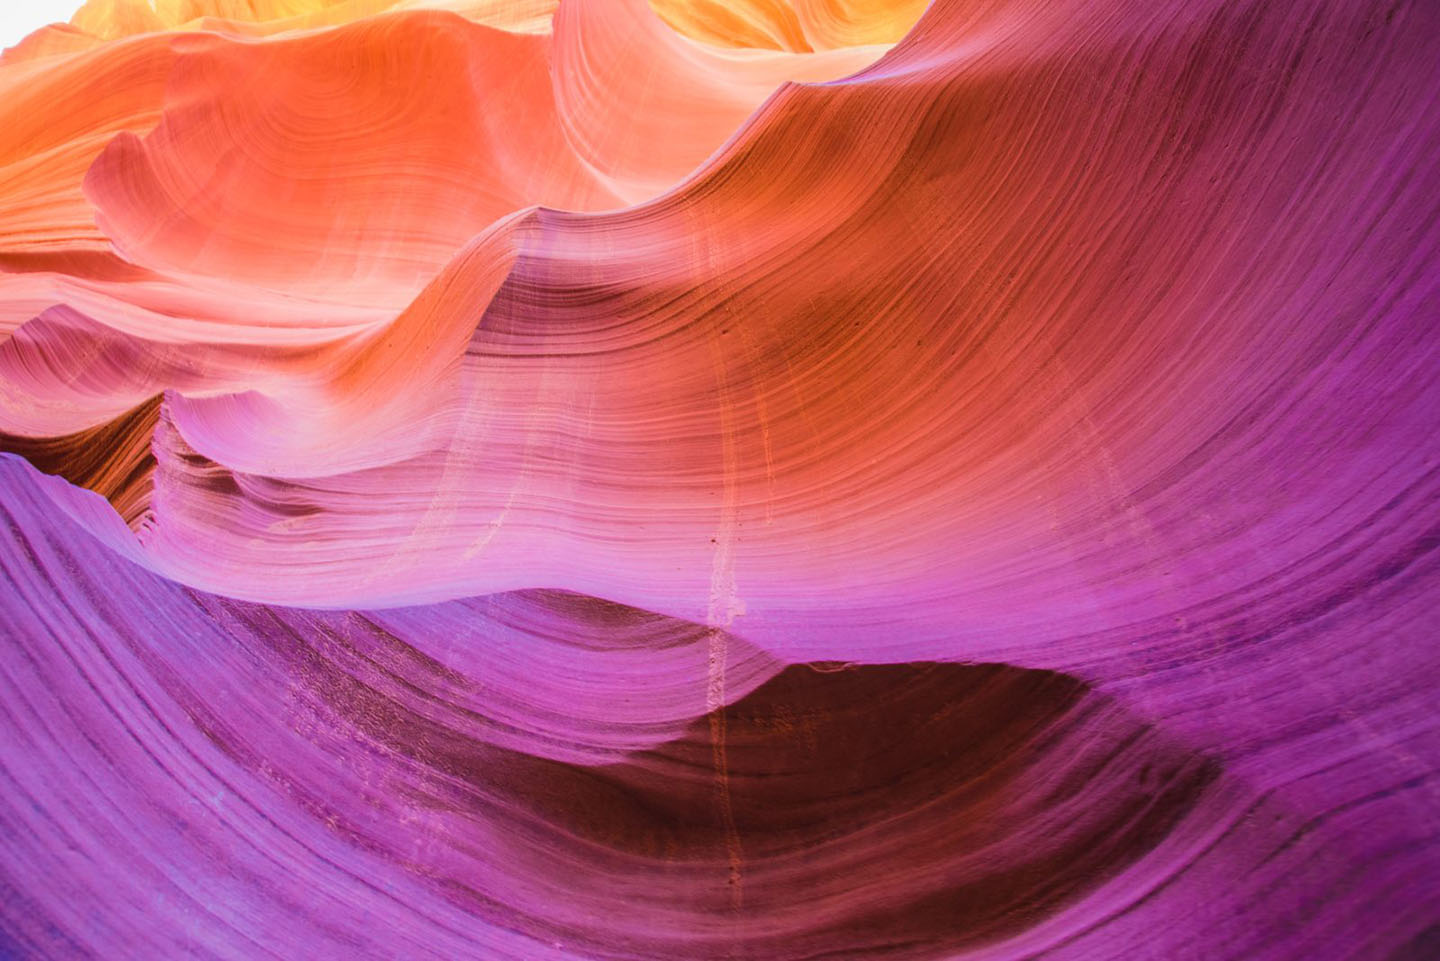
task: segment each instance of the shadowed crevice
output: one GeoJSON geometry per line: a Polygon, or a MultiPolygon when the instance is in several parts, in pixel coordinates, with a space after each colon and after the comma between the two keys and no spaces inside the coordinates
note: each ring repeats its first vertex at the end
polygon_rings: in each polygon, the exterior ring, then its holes
{"type": "Polygon", "coordinates": [[[161,396],[157,395],[113,420],[95,427],[58,437],[36,438],[0,433],[0,452],[13,453],[23,457],[41,472],[59,476],[75,485],[95,492],[106,498],[132,529],[137,528],[150,506],[156,461],[150,444],[160,414],[161,396]]]}

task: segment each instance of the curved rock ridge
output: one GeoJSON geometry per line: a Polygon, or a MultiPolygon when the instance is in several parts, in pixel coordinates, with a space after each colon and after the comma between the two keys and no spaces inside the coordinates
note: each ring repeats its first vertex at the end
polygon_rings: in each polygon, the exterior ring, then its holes
{"type": "Polygon", "coordinates": [[[47,519],[32,477],[6,462],[7,578],[33,611],[7,610],[3,679],[13,710],[7,732],[33,746],[7,773],[31,804],[6,803],[5,819],[24,841],[6,862],[9,890],[34,890],[25,878],[47,875],[104,909],[104,930],[78,928],[53,904],[34,900],[28,920],[7,914],[8,937],[26,952],[223,955],[227,945],[266,951],[336,952],[335,932],[295,894],[296,885],[353,892],[389,923],[349,935],[368,957],[415,950],[433,936],[435,955],[490,957],[511,934],[607,953],[622,944],[641,957],[807,957],[827,946],[914,956],[1009,936],[1038,914],[1075,911],[1071,925],[1163,868],[1158,851],[1207,836],[1254,799],[1211,760],[1184,748],[1069,676],[993,665],[781,666],[728,638],[721,694],[707,680],[715,631],[576,595],[524,593],[385,612],[328,612],[266,607],[186,590],[116,558],[73,526],[47,519]],[[156,889],[183,927],[153,925],[153,903],[115,896],[123,872],[156,889]],[[467,912],[465,938],[444,949],[443,916],[467,912]],[[74,821],[45,818],[69,797],[86,808],[74,821]],[[44,602],[58,577],[74,603],[60,611],[44,602]],[[84,851],[85,868],[55,860],[60,849],[84,851]],[[219,895],[228,919],[204,907],[219,895]]]}
{"type": "Polygon", "coordinates": [[[1411,0],[935,0],[930,4],[849,0],[90,0],[69,24],[43,29],[0,57],[0,767],[0,955],[23,957],[801,959],[1409,959],[1435,954],[1440,907],[1436,617],[1440,553],[1440,8],[1411,0]]]}
{"type": "MultiPolygon", "coordinates": [[[[17,316],[57,297],[4,346],[0,428],[29,437],[85,431],[169,390],[148,554],[155,569],[195,585],[264,601],[330,605],[426,602],[524,586],[568,588],[703,622],[717,603],[758,642],[813,626],[812,598],[847,622],[883,622],[906,583],[920,638],[1098,628],[1187,608],[1273,578],[1380,509],[1433,455],[1411,426],[1432,418],[1434,345],[1424,299],[1433,295],[1432,131],[1409,121],[1436,89],[1423,6],[1386,18],[1351,4],[1316,7],[1316,28],[1297,34],[1290,11],[1270,5],[1126,20],[1108,7],[941,4],[881,63],[845,82],[785,88],[703,172],[651,203],[604,214],[504,210],[464,163],[489,164],[433,98],[385,80],[425,54],[440,70],[479,69],[466,44],[539,44],[438,13],[391,16],[261,44],[185,36],[167,88],[181,100],[146,138],[112,138],[84,183],[113,247],[156,276],[41,269],[12,274],[17,316]],[[305,107],[304,84],[333,87],[371,122],[349,131],[376,151],[312,152],[350,113],[305,107]],[[373,47],[398,57],[357,85],[305,66],[373,47]],[[290,100],[265,84],[217,85],[236,62],[300,85],[290,100]],[[348,550],[349,537],[363,537],[394,565],[377,591],[371,553],[348,550]],[[242,477],[222,497],[191,452],[242,477]],[[1361,135],[1335,140],[1327,118],[1339,109],[1361,135]],[[393,168],[387,143],[414,148],[416,164],[393,168]],[[1313,456],[1286,460],[1282,445],[1295,435],[1313,456]],[[1354,62],[1371,71],[1362,85],[1331,64],[1354,62]],[[1373,403],[1375,369],[1388,371],[1386,401],[1373,403]],[[298,502],[307,516],[275,525],[274,513],[298,502]],[[224,139],[245,129],[248,156],[224,139]]],[[[554,37],[584,51],[584,14],[636,8],[600,2],[560,9],[554,37]]],[[[557,96],[601,75],[550,64],[557,96]]],[[[545,137],[570,143],[578,121],[565,111],[545,137]]],[[[509,130],[502,113],[468,115],[509,130]]]]}
{"type": "MultiPolygon", "coordinates": [[[[53,479],[10,456],[0,456],[3,571],[13,599],[1,607],[5,793],[0,815],[14,844],[3,868],[5,942],[18,956],[609,957],[1181,957],[1201,952],[1224,958],[1379,957],[1422,937],[1432,890],[1435,717],[1424,709],[1436,669],[1413,583],[1434,583],[1434,559],[1394,575],[1357,619],[1381,624],[1392,645],[1377,651],[1343,611],[1322,624],[1188,653],[1180,643],[1109,637],[1089,683],[1067,673],[997,664],[815,662],[785,666],[728,633],[571,593],[523,592],[374,612],[272,607],[189,590],[120,557],[54,508],[53,479]],[[1310,664],[1306,685],[1283,685],[1284,664],[1310,664]]],[[[66,485],[67,497],[104,504],[66,485]]]]}

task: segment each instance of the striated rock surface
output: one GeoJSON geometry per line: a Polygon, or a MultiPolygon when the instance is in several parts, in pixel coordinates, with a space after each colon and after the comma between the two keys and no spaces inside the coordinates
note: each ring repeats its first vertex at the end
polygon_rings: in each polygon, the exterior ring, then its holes
{"type": "Polygon", "coordinates": [[[0,955],[31,958],[1255,959],[1417,961],[1440,953],[1440,552],[1440,7],[1366,0],[935,0],[931,5],[865,0],[89,0],[70,22],[33,33],[0,59],[0,836],[0,955]]]}

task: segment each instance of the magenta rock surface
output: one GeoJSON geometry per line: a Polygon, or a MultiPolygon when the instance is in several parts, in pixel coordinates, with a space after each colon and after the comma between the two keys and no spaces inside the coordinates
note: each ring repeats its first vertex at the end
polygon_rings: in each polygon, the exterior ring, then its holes
{"type": "Polygon", "coordinates": [[[70,24],[37,31],[0,60],[0,958],[526,961],[1430,961],[1440,954],[1440,5],[1422,0],[1046,0],[852,0],[406,0],[91,0],[70,24]]]}

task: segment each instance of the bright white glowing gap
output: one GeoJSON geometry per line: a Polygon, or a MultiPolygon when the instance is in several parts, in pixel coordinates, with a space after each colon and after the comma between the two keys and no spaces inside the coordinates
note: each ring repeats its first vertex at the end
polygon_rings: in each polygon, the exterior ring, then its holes
{"type": "Polygon", "coordinates": [[[0,4],[0,47],[12,47],[30,33],[50,23],[67,22],[83,4],[83,0],[9,0],[0,4]]]}

